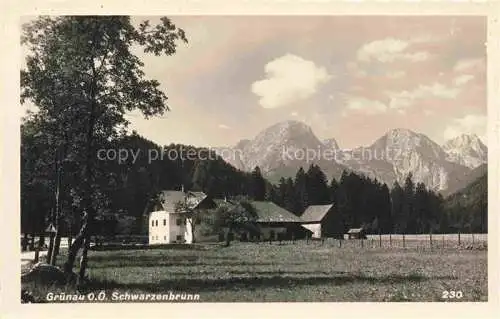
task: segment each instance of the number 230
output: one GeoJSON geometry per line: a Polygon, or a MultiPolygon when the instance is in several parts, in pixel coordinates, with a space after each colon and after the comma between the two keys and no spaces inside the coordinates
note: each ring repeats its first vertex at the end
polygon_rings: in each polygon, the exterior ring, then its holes
{"type": "Polygon", "coordinates": [[[442,295],[442,299],[460,299],[464,296],[463,295],[462,291],[457,291],[451,290],[449,291],[443,291],[442,295]]]}

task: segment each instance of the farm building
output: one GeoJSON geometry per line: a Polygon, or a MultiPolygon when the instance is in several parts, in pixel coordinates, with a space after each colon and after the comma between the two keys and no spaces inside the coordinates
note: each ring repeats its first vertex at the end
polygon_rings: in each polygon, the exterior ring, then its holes
{"type": "MultiPolygon", "coordinates": [[[[194,221],[185,211],[180,211],[177,207],[178,203],[185,203],[189,209],[195,210],[198,209],[208,209],[216,207],[216,203],[203,192],[194,192],[174,191],[171,190],[167,191],[162,191],[159,195],[159,200],[148,217],[148,240],[150,245],[174,243],[193,243],[192,227],[189,226],[191,222],[198,222],[198,220],[194,221]]],[[[198,235],[195,228],[195,237],[197,238],[198,235]]]]}
{"type": "Polygon", "coordinates": [[[311,231],[312,233],[312,238],[337,237],[342,237],[342,233],[341,224],[333,204],[327,205],[314,205],[308,206],[301,216],[302,226],[311,231]]]}
{"type": "MultiPolygon", "coordinates": [[[[301,226],[302,222],[300,218],[287,210],[270,201],[247,201],[251,205],[256,218],[255,227],[252,229],[240,229],[236,231],[240,234],[240,239],[245,239],[253,240],[257,239],[264,240],[275,240],[289,238],[297,238],[304,237],[310,232],[301,226]]],[[[219,205],[224,204],[232,206],[232,209],[246,209],[240,203],[233,201],[229,201],[215,200],[219,205]]]]}
{"type": "Polygon", "coordinates": [[[348,239],[367,239],[365,231],[363,228],[351,228],[353,229],[349,229],[347,233],[348,237],[348,239]]]}

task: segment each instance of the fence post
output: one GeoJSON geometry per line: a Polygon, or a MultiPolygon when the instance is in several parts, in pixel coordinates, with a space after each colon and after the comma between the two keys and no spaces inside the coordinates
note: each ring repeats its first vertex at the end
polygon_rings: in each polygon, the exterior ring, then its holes
{"type": "Polygon", "coordinates": [[[379,246],[381,249],[382,245],[382,238],[380,230],[379,231],[379,246]]]}
{"type": "Polygon", "coordinates": [[[461,242],[460,229],[458,232],[458,244],[460,247],[461,242]]]}
{"type": "Polygon", "coordinates": [[[445,234],[442,234],[442,248],[445,248],[445,234]]]}
{"type": "Polygon", "coordinates": [[[430,240],[430,246],[431,252],[433,247],[432,236],[432,229],[431,229],[429,234],[430,240]]]}
{"type": "Polygon", "coordinates": [[[342,239],[339,239],[339,248],[343,247],[342,246],[342,239]]]}
{"type": "Polygon", "coordinates": [[[405,234],[403,234],[403,248],[406,248],[405,241],[405,234]]]}
{"type": "Polygon", "coordinates": [[[361,239],[361,248],[365,247],[364,246],[364,239],[361,239]]]}
{"type": "Polygon", "coordinates": [[[390,233],[389,236],[390,247],[392,247],[392,233],[390,233]]]}

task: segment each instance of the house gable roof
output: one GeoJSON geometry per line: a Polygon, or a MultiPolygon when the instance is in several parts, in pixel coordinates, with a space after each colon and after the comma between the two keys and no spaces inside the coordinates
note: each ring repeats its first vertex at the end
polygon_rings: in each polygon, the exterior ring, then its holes
{"type": "Polygon", "coordinates": [[[301,216],[302,221],[307,222],[321,222],[321,221],[332,208],[334,204],[329,204],[331,205],[311,205],[307,207],[307,208],[301,216]]]}
{"type": "Polygon", "coordinates": [[[190,208],[194,209],[198,207],[207,197],[206,193],[200,192],[195,192],[187,191],[189,192],[167,190],[160,192],[159,197],[163,210],[170,212],[175,212],[175,206],[177,202],[186,201],[190,208]]]}

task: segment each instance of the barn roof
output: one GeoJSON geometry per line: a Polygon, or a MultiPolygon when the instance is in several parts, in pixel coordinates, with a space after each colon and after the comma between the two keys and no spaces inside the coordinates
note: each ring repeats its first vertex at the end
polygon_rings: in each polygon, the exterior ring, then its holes
{"type": "Polygon", "coordinates": [[[168,212],[174,212],[176,203],[179,202],[186,201],[191,208],[196,208],[207,196],[204,192],[192,192],[190,191],[186,192],[180,191],[166,190],[160,192],[159,197],[161,201],[161,204],[164,210],[168,212]]]}
{"type": "Polygon", "coordinates": [[[329,204],[331,205],[311,205],[307,207],[307,208],[301,216],[302,221],[307,222],[320,222],[330,210],[333,206],[333,204],[329,204]]]}
{"type": "MultiPolygon", "coordinates": [[[[251,204],[254,209],[257,216],[257,223],[289,222],[296,223],[301,223],[302,221],[300,218],[287,210],[270,201],[257,201],[249,200],[248,203],[251,204]]],[[[216,205],[221,205],[225,204],[231,206],[237,206],[239,202],[232,200],[213,199],[218,204],[216,205]]],[[[238,206],[244,209],[242,205],[238,206]]]]}
{"type": "Polygon", "coordinates": [[[249,201],[255,209],[258,216],[257,222],[261,223],[272,222],[303,222],[300,218],[287,210],[279,206],[272,202],[268,201],[249,201]]]}
{"type": "Polygon", "coordinates": [[[353,229],[348,229],[350,230],[346,233],[350,234],[355,233],[359,233],[365,230],[362,228],[351,228],[353,229]]]}

